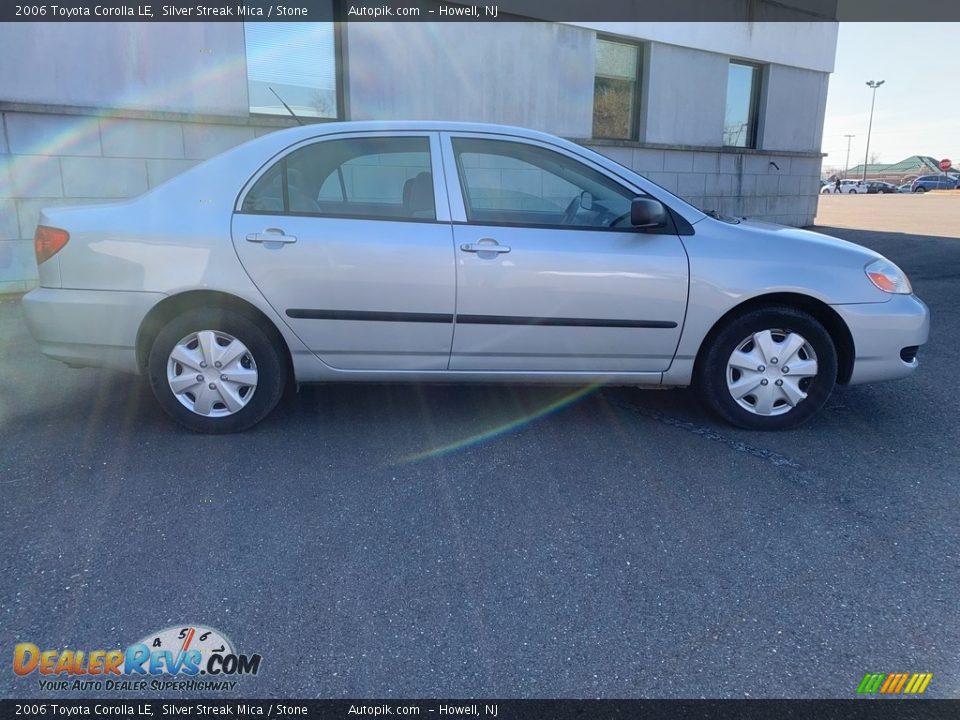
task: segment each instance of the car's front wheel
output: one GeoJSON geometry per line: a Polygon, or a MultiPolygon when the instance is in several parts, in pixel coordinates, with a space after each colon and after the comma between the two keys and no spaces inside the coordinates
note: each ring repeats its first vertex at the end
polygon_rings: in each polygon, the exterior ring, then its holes
{"type": "Polygon", "coordinates": [[[779,430],[794,427],[807,420],[823,406],[833,389],[837,375],[837,354],[830,335],[820,322],[807,313],[788,307],[774,307],[752,311],[727,323],[716,335],[698,360],[694,381],[704,403],[716,414],[728,422],[743,428],[759,430],[779,430]]]}
{"type": "Polygon", "coordinates": [[[227,433],[245,430],[262,420],[277,404],[285,387],[287,371],[284,359],[266,331],[252,320],[232,310],[212,308],[201,308],[185,312],[169,321],[159,332],[152,346],[148,360],[148,372],[153,391],[161,407],[177,422],[190,430],[207,433],[227,433]]]}
{"type": "Polygon", "coordinates": [[[925,187],[921,186],[919,186],[912,192],[919,193],[924,193],[927,191],[925,187]]]}

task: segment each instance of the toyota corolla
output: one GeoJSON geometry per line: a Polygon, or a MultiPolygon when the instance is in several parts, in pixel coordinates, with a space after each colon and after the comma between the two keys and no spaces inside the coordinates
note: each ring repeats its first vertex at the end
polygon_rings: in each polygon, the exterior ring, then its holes
{"type": "Polygon", "coordinates": [[[804,421],[822,407],[835,385],[905,378],[918,367],[917,353],[928,337],[929,313],[898,266],[869,249],[812,232],[704,213],[629,169],[576,144],[539,132],[483,124],[369,122],[302,126],[260,137],[197,166],[140,197],[117,204],[44,210],[34,237],[40,283],[23,301],[30,330],[45,354],[74,366],[98,366],[147,375],[161,408],[191,430],[218,433],[248,429],[272,411],[288,383],[355,381],[594,383],[646,386],[694,386],[709,409],[730,423],[750,429],[785,429],[804,421]]]}

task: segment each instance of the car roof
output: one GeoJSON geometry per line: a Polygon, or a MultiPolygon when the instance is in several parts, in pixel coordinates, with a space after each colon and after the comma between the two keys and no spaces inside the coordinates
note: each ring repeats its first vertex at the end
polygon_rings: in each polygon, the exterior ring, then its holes
{"type": "Polygon", "coordinates": [[[473,122],[432,120],[372,120],[368,121],[343,121],[310,123],[282,130],[290,138],[301,136],[305,138],[314,137],[320,134],[332,134],[348,132],[373,132],[418,131],[449,132],[475,132],[513,135],[556,142],[557,136],[528,128],[500,124],[473,122]]]}

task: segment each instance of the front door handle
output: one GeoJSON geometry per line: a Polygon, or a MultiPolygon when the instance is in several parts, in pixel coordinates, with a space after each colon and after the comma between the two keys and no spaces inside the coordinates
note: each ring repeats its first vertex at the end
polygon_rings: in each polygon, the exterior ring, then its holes
{"type": "Polygon", "coordinates": [[[501,254],[511,252],[511,247],[498,244],[494,239],[485,238],[476,243],[465,243],[460,245],[460,250],[464,252],[479,253],[488,253],[501,254]]]}
{"type": "Polygon", "coordinates": [[[277,228],[269,228],[261,233],[251,233],[246,236],[246,241],[254,243],[293,243],[297,242],[297,237],[285,234],[284,230],[277,228]]]}

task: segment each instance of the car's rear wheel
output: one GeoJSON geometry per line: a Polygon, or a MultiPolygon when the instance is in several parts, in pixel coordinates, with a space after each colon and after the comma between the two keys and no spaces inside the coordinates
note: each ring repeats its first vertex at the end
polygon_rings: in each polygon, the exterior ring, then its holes
{"type": "Polygon", "coordinates": [[[160,405],[176,422],[193,431],[208,433],[230,433],[248,429],[266,416],[279,401],[286,383],[286,363],[268,333],[255,322],[231,309],[201,308],[188,311],[172,319],[159,332],[152,346],[148,360],[148,370],[151,386],[160,405]]]}
{"type": "Polygon", "coordinates": [[[837,375],[837,355],[833,341],[824,326],[807,313],[788,307],[774,307],[752,311],[727,323],[715,336],[698,361],[694,380],[702,400],[710,410],[726,421],[743,428],[758,430],[779,430],[794,427],[807,420],[823,406],[833,389],[837,375]]]}

